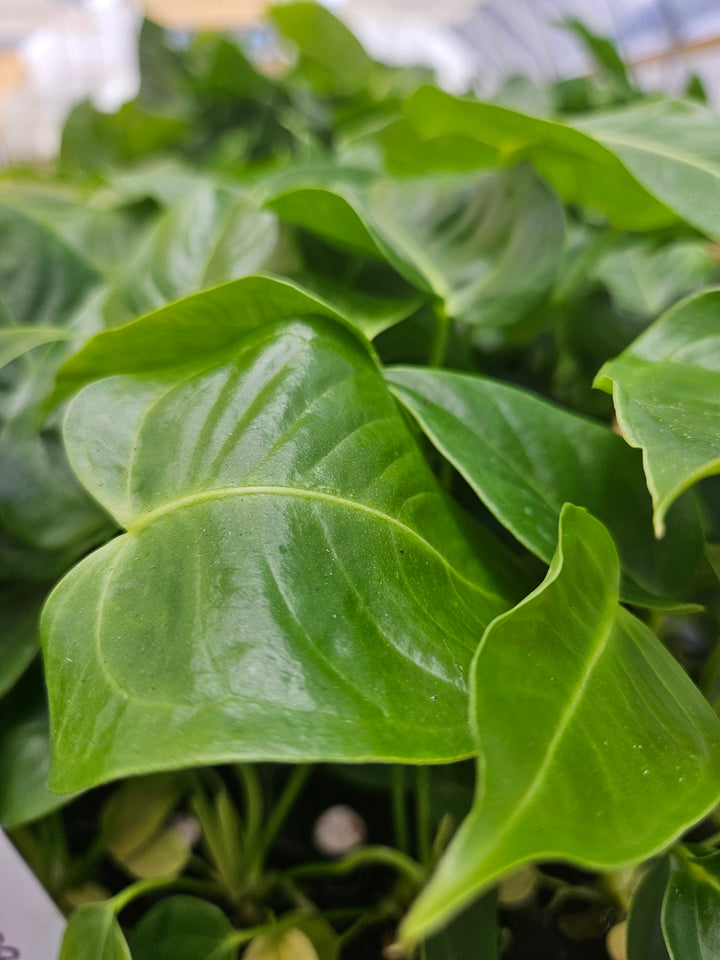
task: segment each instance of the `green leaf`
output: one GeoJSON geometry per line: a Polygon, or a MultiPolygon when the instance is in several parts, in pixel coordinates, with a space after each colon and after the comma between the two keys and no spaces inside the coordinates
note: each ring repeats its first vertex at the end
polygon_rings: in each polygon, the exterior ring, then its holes
{"type": "Polygon", "coordinates": [[[27,668],[39,650],[39,619],[41,606],[47,593],[47,588],[41,585],[19,582],[0,585],[0,697],[7,693],[27,668]]]}
{"type": "MultiPolygon", "coordinates": [[[[421,87],[406,103],[406,115],[417,136],[434,141],[433,154],[436,169],[440,160],[446,169],[454,169],[452,138],[472,138],[496,150],[496,163],[528,159],[566,201],[602,212],[619,229],[650,230],[672,225],[678,216],[712,238],[720,239],[720,121],[713,112],[695,103],[662,100],[597,114],[573,124],[541,119],[494,104],[453,97],[433,87],[421,87]],[[443,158],[442,138],[450,138],[443,158]]],[[[416,169],[424,169],[421,151],[416,169]]]]}
{"type": "Polygon", "coordinates": [[[544,561],[549,563],[557,545],[557,522],[563,502],[572,502],[585,507],[607,524],[616,539],[625,572],[622,594],[626,600],[654,604],[653,597],[678,594],[701,559],[703,544],[697,511],[692,501],[677,505],[666,540],[659,544],[653,536],[651,502],[646,489],[639,456],[607,427],[554,405],[532,393],[484,377],[410,367],[390,367],[385,375],[393,390],[440,452],[455,466],[498,520],[525,546],[544,561]]]}
{"type": "Polygon", "coordinates": [[[0,769],[2,773],[0,780],[0,823],[8,829],[38,819],[68,802],[71,797],[53,793],[46,787],[50,762],[49,725],[46,699],[39,671],[31,670],[0,702],[0,769]]]}
{"type": "Polygon", "coordinates": [[[36,327],[28,327],[22,328],[16,327],[4,328],[0,327],[0,368],[35,347],[60,340],[72,339],[73,335],[70,331],[60,328],[36,327]]]}
{"type": "Polygon", "coordinates": [[[403,941],[412,942],[438,927],[502,875],[526,861],[558,859],[597,869],[609,869],[643,860],[668,845],[715,805],[720,795],[720,722],[682,669],[642,622],[618,604],[619,564],[614,544],[604,527],[582,509],[566,504],[561,515],[559,546],[545,581],[517,607],[493,621],[482,639],[472,667],[471,717],[478,748],[478,786],[474,805],[430,881],[400,927],[403,941]]]}
{"type": "Polygon", "coordinates": [[[720,955],[720,853],[696,858],[684,852],[681,859],[675,859],[663,901],[662,924],[667,947],[671,960],[713,960],[720,955]]]}
{"type": "Polygon", "coordinates": [[[574,33],[583,44],[598,66],[614,83],[618,97],[630,98],[635,92],[629,77],[627,69],[617,49],[609,39],[595,33],[579,20],[570,18],[562,24],[574,33]]]}
{"type": "Polygon", "coordinates": [[[296,44],[299,54],[298,69],[319,92],[337,94],[351,94],[363,88],[369,79],[373,68],[373,62],[365,52],[361,44],[345,25],[321,5],[313,2],[298,2],[273,6],[269,14],[285,36],[296,44]]]}
{"type": "Polygon", "coordinates": [[[209,186],[197,187],[160,216],[128,262],[108,307],[110,323],[125,322],[184,296],[256,272],[266,265],[275,248],[278,236],[275,216],[268,211],[259,210],[243,196],[209,186]]]}
{"type": "Polygon", "coordinates": [[[262,935],[253,940],[243,955],[243,960],[318,960],[318,955],[311,940],[304,932],[297,928],[290,928],[262,935]]]}
{"type": "Polygon", "coordinates": [[[303,186],[275,196],[269,204],[284,219],[311,230],[353,252],[387,260],[408,282],[440,299],[447,315],[472,325],[507,326],[526,316],[545,299],[555,280],[563,250],[564,222],[562,210],[554,194],[525,167],[511,171],[471,177],[444,177],[380,181],[362,190],[348,186],[329,188],[303,186]]]}
{"type": "Polygon", "coordinates": [[[688,298],[664,315],[617,357],[604,365],[595,380],[595,386],[613,394],[617,418],[624,437],[631,446],[641,448],[648,487],[652,495],[656,536],[664,536],[667,510],[676,498],[698,480],[720,471],[720,449],[718,445],[718,430],[720,426],[720,328],[717,323],[720,307],[720,288],[688,298]]]}
{"type": "Polygon", "coordinates": [[[670,874],[668,858],[662,858],[648,868],[633,895],[628,913],[626,942],[627,950],[627,960],[670,960],[665,943],[661,921],[662,905],[670,874]]]}
{"type": "Polygon", "coordinates": [[[132,960],[129,948],[116,918],[112,901],[82,904],[71,916],[68,922],[58,960],[132,960]]]}
{"type": "Polygon", "coordinates": [[[65,790],[133,773],[241,759],[445,761],[468,755],[472,748],[466,722],[466,669],[486,623],[507,605],[501,592],[502,563],[489,537],[482,556],[460,530],[370,355],[358,339],[337,323],[319,320],[270,324],[250,332],[223,354],[182,368],[153,377],[115,376],[87,386],[73,401],[66,417],[65,442],[73,467],[84,484],[128,532],[85,559],[54,591],[44,609],[43,630],[53,732],[55,786],[65,790]]]}
{"type": "Polygon", "coordinates": [[[232,931],[231,925],[220,909],[214,905],[193,897],[177,895],[164,899],[151,908],[142,918],[133,931],[129,941],[133,960],[234,960],[238,948],[219,949],[232,931]]]}
{"type": "Polygon", "coordinates": [[[324,316],[355,327],[370,338],[415,310],[418,304],[417,298],[377,298],[355,292],[322,280],[320,287],[330,300],[295,281],[269,275],[259,275],[244,278],[180,300],[122,327],[97,334],[66,362],[58,373],[56,399],[74,393],[85,383],[110,374],[156,372],[185,364],[230,348],[250,331],[268,322],[307,315],[324,316]]]}

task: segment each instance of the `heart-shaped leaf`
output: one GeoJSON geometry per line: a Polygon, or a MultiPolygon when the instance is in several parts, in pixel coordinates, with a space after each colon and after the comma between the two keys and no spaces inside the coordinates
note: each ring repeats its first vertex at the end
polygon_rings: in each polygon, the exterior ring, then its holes
{"type": "Polygon", "coordinates": [[[438,927],[476,895],[517,865],[532,860],[560,859],[599,869],[614,868],[647,858],[671,842],[715,805],[720,795],[720,722],[686,674],[647,627],[618,604],[619,563],[614,545],[603,525],[583,510],[568,504],[561,513],[558,548],[545,581],[519,605],[493,622],[484,635],[472,667],[471,717],[478,747],[478,783],[474,805],[430,881],[404,921],[401,931],[404,941],[414,941],[438,927]]]}
{"type": "Polygon", "coordinates": [[[559,407],[534,394],[485,377],[409,367],[393,367],[385,372],[393,391],[413,415],[432,442],[458,470],[500,522],[530,550],[549,564],[556,547],[558,518],[564,501],[584,506],[608,525],[617,542],[625,574],[622,593],[626,600],[653,605],[663,596],[678,594],[700,561],[703,543],[697,510],[692,502],[677,505],[666,540],[659,544],[652,534],[652,504],[645,485],[640,457],[607,427],[559,407]]]}
{"type": "Polygon", "coordinates": [[[365,346],[339,323],[320,320],[258,326],[223,353],[186,366],[154,376],[116,376],[90,384],[72,401],[65,423],[65,444],[78,477],[127,532],[84,560],[56,588],[45,607],[42,628],[52,716],[55,788],[67,790],[132,773],[240,759],[448,761],[473,751],[467,725],[466,670],[483,629],[507,605],[501,588],[502,560],[490,537],[479,555],[456,521],[365,346]]]}
{"type": "Polygon", "coordinates": [[[665,314],[616,358],[603,365],[594,383],[597,387],[613,394],[616,412],[623,435],[630,445],[642,449],[647,483],[653,498],[656,535],[665,535],[667,509],[680,494],[698,480],[720,471],[720,326],[720,290],[715,289],[687,299],[665,314]]]}

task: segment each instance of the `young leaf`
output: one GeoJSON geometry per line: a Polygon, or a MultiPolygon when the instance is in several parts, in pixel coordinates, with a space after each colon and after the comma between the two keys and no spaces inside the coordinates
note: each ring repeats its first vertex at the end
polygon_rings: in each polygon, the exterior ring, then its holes
{"type": "Polygon", "coordinates": [[[229,947],[223,951],[222,945],[232,931],[231,925],[220,909],[212,904],[193,897],[176,895],[160,901],[145,914],[134,929],[129,940],[133,960],[235,960],[237,948],[229,947]]]}
{"type": "Polygon", "coordinates": [[[675,859],[665,894],[662,911],[662,925],[668,950],[671,960],[713,960],[720,955],[720,852],[699,858],[683,853],[682,861],[675,859]]]}
{"type": "Polygon", "coordinates": [[[89,385],[73,401],[66,417],[65,441],[75,472],[127,532],[84,560],[56,588],[44,609],[43,630],[53,733],[55,786],[65,790],[133,773],[241,759],[311,760],[452,760],[472,752],[466,717],[466,670],[483,629],[507,604],[498,585],[502,562],[490,539],[481,556],[461,531],[366,348],[340,324],[319,320],[268,324],[248,333],[223,355],[206,358],[155,377],[115,376],[89,385]]]}
{"type": "Polygon", "coordinates": [[[627,949],[627,960],[670,960],[665,943],[661,920],[662,905],[670,874],[668,857],[665,857],[650,866],[643,877],[633,895],[628,914],[626,943],[627,949]]]}
{"type": "MultiPolygon", "coordinates": [[[[572,124],[536,118],[495,104],[457,98],[430,86],[422,87],[406,102],[406,116],[416,133],[426,140],[434,140],[433,157],[437,168],[443,138],[449,138],[444,160],[445,169],[453,169],[453,137],[473,138],[496,150],[496,162],[527,158],[566,201],[603,212],[617,228],[633,230],[650,230],[672,225],[678,216],[715,240],[720,238],[720,153],[720,122],[714,113],[695,103],[663,100],[595,115],[572,124]]],[[[417,166],[422,169],[422,152],[417,166]]]]}
{"type": "Polygon", "coordinates": [[[132,960],[129,948],[116,918],[112,901],[85,903],[74,911],[69,920],[62,943],[59,960],[132,960]]]}
{"type": "Polygon", "coordinates": [[[186,364],[189,358],[195,361],[230,348],[250,331],[266,323],[306,315],[325,316],[356,328],[370,338],[418,308],[418,298],[376,298],[342,288],[338,292],[324,281],[321,289],[334,299],[328,299],[295,281],[267,274],[243,278],[207,291],[189,296],[119,328],[102,332],[91,339],[61,367],[57,377],[56,400],[74,393],[85,383],[111,374],[154,372],[186,364]]]}
{"type": "Polygon", "coordinates": [[[653,597],[678,594],[699,562],[702,550],[702,536],[694,503],[678,505],[665,542],[659,543],[653,538],[651,501],[646,490],[640,458],[608,428],[552,404],[534,394],[484,377],[411,367],[391,367],[384,373],[394,393],[413,415],[432,442],[457,469],[500,522],[531,551],[548,563],[556,549],[558,516],[564,501],[584,506],[608,525],[617,541],[625,575],[621,593],[626,600],[654,604],[653,597]]]}
{"type": "Polygon", "coordinates": [[[471,717],[478,746],[478,785],[474,805],[433,876],[404,921],[401,931],[403,941],[412,942],[438,927],[504,873],[529,860],[561,859],[599,869],[614,868],[647,858],[672,841],[716,804],[720,793],[720,722],[682,669],[643,623],[618,604],[619,565],[616,550],[604,526],[583,510],[568,504],[562,509],[558,548],[545,581],[519,605],[493,622],[484,635],[472,667],[471,717]]]}
{"type": "Polygon", "coordinates": [[[281,193],[269,203],[282,218],[307,228],[352,251],[386,260],[411,283],[441,300],[447,315],[472,325],[507,326],[524,317],[547,296],[559,268],[564,238],[564,217],[556,196],[526,167],[472,178],[444,177],[381,181],[362,190],[339,186],[333,189],[305,186],[281,193]]]}
{"type": "Polygon", "coordinates": [[[631,446],[641,448],[648,487],[652,495],[656,536],[665,535],[667,509],[679,495],[697,481],[720,471],[720,447],[717,440],[720,423],[720,328],[717,321],[720,308],[720,288],[687,298],[663,316],[616,358],[603,365],[594,385],[613,394],[617,417],[624,437],[631,446]]]}
{"type": "Polygon", "coordinates": [[[262,935],[253,940],[243,956],[243,960],[318,960],[318,955],[309,937],[298,928],[289,928],[276,933],[270,933],[262,935]]]}

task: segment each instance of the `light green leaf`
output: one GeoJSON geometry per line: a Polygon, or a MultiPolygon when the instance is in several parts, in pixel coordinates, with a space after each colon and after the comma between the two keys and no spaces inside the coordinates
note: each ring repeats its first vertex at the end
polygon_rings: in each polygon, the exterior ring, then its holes
{"type": "Polygon", "coordinates": [[[43,630],[53,733],[55,786],[66,790],[133,773],[241,759],[311,760],[452,760],[472,752],[466,717],[466,669],[486,623],[504,608],[501,555],[489,537],[481,555],[461,531],[368,352],[355,336],[335,322],[319,320],[270,324],[248,333],[223,354],[155,377],[115,376],[87,386],[73,401],[66,417],[65,441],[73,467],[84,484],[127,531],[79,564],[54,591],[44,609],[43,630]]]}
{"type": "Polygon", "coordinates": [[[696,858],[684,852],[681,858],[674,858],[674,868],[671,872],[663,903],[662,924],[667,947],[671,960],[715,960],[720,954],[720,853],[696,858]]]}
{"type": "Polygon", "coordinates": [[[557,544],[557,522],[563,502],[572,502],[585,507],[607,524],[617,541],[625,575],[621,593],[626,600],[654,604],[653,596],[678,595],[701,559],[703,543],[697,510],[692,502],[677,505],[666,540],[658,544],[652,532],[652,505],[645,486],[640,457],[607,427],[558,407],[530,392],[484,377],[419,368],[390,367],[385,375],[393,391],[410,411],[432,442],[463,476],[499,521],[532,552],[549,564],[557,544]]]}
{"type": "MultiPolygon", "coordinates": [[[[538,118],[494,104],[453,97],[433,87],[421,87],[407,102],[406,115],[416,134],[434,142],[433,153],[435,168],[442,158],[446,169],[453,169],[454,160],[451,139],[443,159],[441,145],[443,138],[470,137],[496,150],[496,162],[508,163],[522,158],[529,159],[565,200],[604,213],[616,227],[633,230],[651,230],[671,225],[679,217],[714,239],[720,239],[720,121],[713,112],[695,103],[662,100],[597,114],[572,124],[538,118]]],[[[422,170],[422,152],[417,166],[422,170]]]]}
{"type": "Polygon", "coordinates": [[[82,905],[70,917],[63,940],[59,960],[132,960],[129,948],[116,918],[112,901],[86,903],[82,905]]]}
{"type": "Polygon", "coordinates": [[[528,168],[482,176],[383,180],[362,190],[348,186],[329,188],[304,186],[278,195],[269,202],[282,218],[311,230],[353,252],[387,260],[407,280],[440,300],[447,314],[466,323],[487,326],[507,326],[526,316],[545,299],[555,280],[563,250],[564,222],[562,210],[555,196],[528,168]]]}
{"type": "Polygon", "coordinates": [[[64,328],[36,327],[14,327],[4,328],[0,327],[0,368],[35,347],[60,340],[72,339],[73,333],[64,328]]]}
{"type": "Polygon", "coordinates": [[[298,69],[319,92],[337,94],[351,94],[361,89],[368,81],[373,68],[373,63],[358,40],[342,22],[321,5],[313,2],[296,2],[273,6],[270,15],[285,36],[296,44],[299,54],[298,69]]]}
{"type": "Polygon", "coordinates": [[[243,954],[243,960],[319,960],[312,942],[307,935],[297,928],[291,928],[273,933],[263,934],[252,941],[249,946],[243,954]]]}
{"type": "Polygon", "coordinates": [[[666,947],[661,922],[662,905],[669,878],[669,860],[665,857],[648,867],[643,877],[633,895],[628,913],[626,941],[627,951],[627,960],[670,960],[666,947]]]}
{"type": "Polygon", "coordinates": [[[665,534],[667,510],[676,498],[698,480],[720,471],[720,314],[720,288],[688,298],[664,315],[617,357],[604,365],[595,380],[595,386],[613,394],[617,418],[624,437],[631,446],[641,448],[648,487],[653,497],[655,534],[660,537],[665,534]]]}
{"type": "Polygon", "coordinates": [[[124,322],[186,295],[256,272],[268,263],[277,243],[277,225],[275,216],[267,210],[260,210],[243,196],[209,186],[198,186],[160,216],[128,262],[106,309],[111,323],[124,322]]]}
{"type": "Polygon", "coordinates": [[[151,908],[143,917],[132,932],[130,943],[133,960],[234,960],[238,949],[230,947],[224,952],[219,949],[232,931],[229,921],[217,906],[193,897],[177,895],[164,899],[151,908]]]}
{"type": "Polygon", "coordinates": [[[472,667],[471,717],[478,748],[478,783],[474,807],[401,927],[402,940],[412,942],[438,927],[502,875],[526,861],[558,859],[597,869],[609,869],[643,860],[672,842],[716,804],[720,793],[720,723],[692,682],[647,627],[618,604],[619,565],[616,550],[605,528],[582,509],[567,504],[561,513],[559,546],[545,581],[517,607],[494,621],[484,635],[472,667]]]}
{"type": "Polygon", "coordinates": [[[102,332],[91,339],[63,365],[58,374],[56,399],[74,393],[86,382],[111,374],[154,372],[196,361],[230,348],[250,331],[268,322],[309,315],[324,316],[356,328],[368,337],[372,337],[415,310],[419,303],[416,298],[377,298],[355,292],[323,280],[320,285],[322,295],[296,281],[269,275],[247,277],[183,299],[119,328],[102,332]]]}

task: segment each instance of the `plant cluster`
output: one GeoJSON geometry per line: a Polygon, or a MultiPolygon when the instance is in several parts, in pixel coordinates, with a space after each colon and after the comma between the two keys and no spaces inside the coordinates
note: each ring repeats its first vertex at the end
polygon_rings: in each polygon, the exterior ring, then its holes
{"type": "Polygon", "coordinates": [[[235,40],[203,34],[186,42],[146,23],[140,41],[142,90],[114,115],[80,104],[67,120],[57,170],[8,170],[0,180],[0,636],[0,821],[69,918],[61,960],[231,960],[363,958],[606,957],[605,948],[630,960],[700,960],[720,952],[720,753],[718,621],[720,603],[720,309],[717,243],[720,239],[720,119],[704,104],[696,81],[681,101],[641,93],[609,43],[570,23],[598,62],[595,76],[542,88],[513,77],[491,103],[441,92],[422,71],[381,67],[328,11],[309,3],[290,3],[271,14],[292,60],[256,67],[235,40]],[[312,851],[313,821],[341,802],[364,820],[369,840],[334,859],[312,851]]]}

